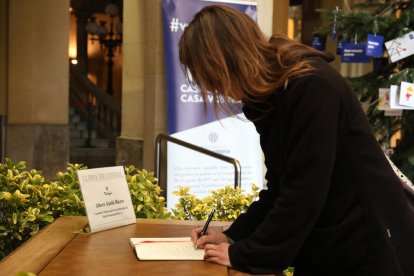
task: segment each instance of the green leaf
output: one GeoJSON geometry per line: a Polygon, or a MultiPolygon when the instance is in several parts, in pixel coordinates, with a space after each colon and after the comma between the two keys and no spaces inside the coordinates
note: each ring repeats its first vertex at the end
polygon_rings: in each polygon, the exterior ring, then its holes
{"type": "Polygon", "coordinates": [[[14,225],[17,224],[18,214],[17,213],[13,213],[12,216],[12,222],[14,225]]]}
{"type": "Polygon", "coordinates": [[[46,215],[38,217],[40,218],[40,220],[51,223],[51,222],[55,221],[54,220],[53,216],[49,215],[46,215]]]}
{"type": "Polygon", "coordinates": [[[16,169],[21,170],[26,168],[26,162],[22,161],[18,162],[16,165],[16,169]]]}
{"type": "Polygon", "coordinates": [[[32,222],[36,220],[36,216],[35,216],[32,214],[28,214],[26,217],[26,219],[27,221],[31,221],[32,222]]]}
{"type": "Polygon", "coordinates": [[[12,236],[18,240],[22,240],[22,236],[18,233],[13,233],[12,236]]]}
{"type": "Polygon", "coordinates": [[[137,213],[138,212],[142,210],[141,209],[145,206],[143,204],[139,204],[136,208],[137,213]]]}

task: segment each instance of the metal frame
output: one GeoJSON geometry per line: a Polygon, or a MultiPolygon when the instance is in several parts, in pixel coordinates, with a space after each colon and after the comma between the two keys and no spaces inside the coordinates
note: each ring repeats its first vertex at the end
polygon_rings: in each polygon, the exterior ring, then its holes
{"type": "Polygon", "coordinates": [[[190,149],[207,155],[232,164],[235,170],[235,175],[234,188],[241,186],[241,168],[240,164],[238,160],[203,148],[187,142],[178,139],[164,134],[159,134],[156,138],[155,164],[155,177],[159,179],[160,175],[160,166],[161,144],[162,140],[166,140],[168,141],[190,149]]]}

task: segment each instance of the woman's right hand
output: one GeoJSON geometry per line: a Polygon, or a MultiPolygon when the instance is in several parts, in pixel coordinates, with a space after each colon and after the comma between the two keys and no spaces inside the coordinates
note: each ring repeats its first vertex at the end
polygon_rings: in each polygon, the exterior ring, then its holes
{"type": "Polygon", "coordinates": [[[202,229],[202,227],[198,227],[198,228],[193,229],[191,233],[191,240],[193,244],[200,248],[204,248],[206,244],[213,244],[228,243],[228,240],[226,235],[220,231],[216,230],[208,229],[205,234],[205,235],[199,238],[199,235],[202,229]]]}

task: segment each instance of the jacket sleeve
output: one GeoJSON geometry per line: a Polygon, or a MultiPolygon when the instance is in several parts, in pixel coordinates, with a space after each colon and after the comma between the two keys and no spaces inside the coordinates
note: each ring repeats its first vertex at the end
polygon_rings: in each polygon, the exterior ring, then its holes
{"type": "MultiPolygon", "coordinates": [[[[255,228],[247,238],[239,240],[228,248],[231,263],[234,268],[255,273],[264,273],[280,271],[291,265],[317,221],[322,211],[329,189],[337,148],[336,144],[341,104],[339,93],[336,93],[333,83],[314,75],[297,80],[288,90],[285,104],[286,111],[284,116],[285,126],[280,129],[273,129],[272,132],[283,131],[283,166],[279,178],[280,194],[274,199],[265,215],[260,218],[261,222],[256,226],[257,220],[251,219],[255,228]]],[[[256,216],[256,211],[252,207],[252,214],[246,214],[246,218],[256,216]]],[[[239,227],[232,227],[231,232],[244,231],[239,227]]],[[[265,201],[269,200],[269,196],[265,195],[265,201]]],[[[244,222],[240,226],[248,224],[244,222]]]]}
{"type": "MultiPolygon", "coordinates": [[[[249,236],[258,226],[264,219],[267,210],[271,209],[275,200],[276,200],[277,194],[273,187],[276,185],[268,185],[269,189],[264,189],[260,191],[259,196],[259,200],[252,203],[249,207],[246,213],[241,214],[237,219],[224,233],[234,241],[236,242],[241,240],[249,236]]],[[[267,175],[271,172],[267,172],[266,179],[270,179],[267,175]]]]}

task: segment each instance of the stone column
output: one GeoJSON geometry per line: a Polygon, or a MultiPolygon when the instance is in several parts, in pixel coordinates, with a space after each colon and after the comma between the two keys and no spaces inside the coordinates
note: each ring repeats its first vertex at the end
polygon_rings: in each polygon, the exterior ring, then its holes
{"type": "Polygon", "coordinates": [[[289,11],[289,0],[273,0],[273,34],[280,34],[287,35],[287,31],[289,11]]]}
{"type": "Polygon", "coordinates": [[[146,22],[147,30],[146,39],[147,43],[146,54],[145,98],[145,106],[144,145],[144,167],[154,171],[155,139],[159,133],[167,134],[167,110],[166,103],[167,99],[165,79],[165,68],[164,51],[163,38],[162,17],[161,0],[147,0],[146,22]]]}
{"type": "Polygon", "coordinates": [[[69,76],[68,49],[69,27],[69,0],[40,0],[36,1],[28,0],[20,0],[18,1],[9,1],[8,80],[8,122],[6,142],[6,156],[11,158],[15,162],[23,160],[27,162],[28,167],[42,170],[46,177],[54,176],[57,171],[64,170],[69,159],[68,99],[69,76]]]}
{"type": "Polygon", "coordinates": [[[122,121],[121,134],[116,143],[116,163],[124,165],[133,165],[141,169],[143,165],[143,150],[144,128],[145,75],[145,62],[146,28],[145,22],[146,6],[146,1],[124,0],[123,5],[123,26],[125,26],[123,33],[123,43],[122,47],[123,55],[122,94],[122,121]]]}

